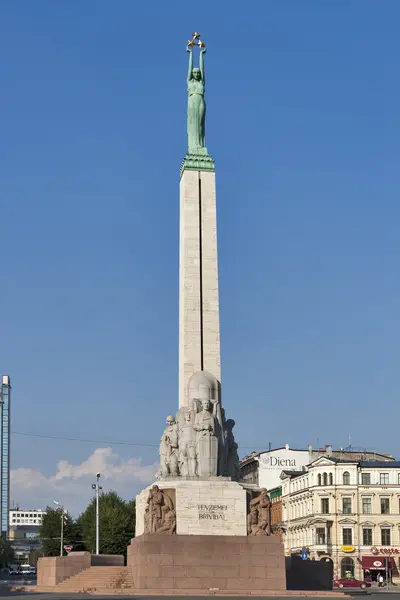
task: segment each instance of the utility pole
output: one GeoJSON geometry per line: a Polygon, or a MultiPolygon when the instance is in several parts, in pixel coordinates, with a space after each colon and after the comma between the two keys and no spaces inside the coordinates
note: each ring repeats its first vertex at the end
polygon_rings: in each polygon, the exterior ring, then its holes
{"type": "Polygon", "coordinates": [[[65,510],[61,509],[61,533],[60,552],[60,556],[63,556],[63,552],[64,548],[63,549],[64,533],[64,511],[65,510]]]}
{"type": "Polygon", "coordinates": [[[64,552],[64,521],[66,512],[65,511],[64,507],[60,505],[58,501],[52,501],[60,508],[61,514],[61,523],[60,544],[60,556],[63,556],[64,552]]]}
{"type": "Polygon", "coordinates": [[[96,491],[96,555],[100,555],[99,544],[99,528],[100,530],[99,523],[99,493],[102,489],[103,488],[99,485],[100,473],[96,473],[96,484],[92,484],[92,489],[96,491]]]}

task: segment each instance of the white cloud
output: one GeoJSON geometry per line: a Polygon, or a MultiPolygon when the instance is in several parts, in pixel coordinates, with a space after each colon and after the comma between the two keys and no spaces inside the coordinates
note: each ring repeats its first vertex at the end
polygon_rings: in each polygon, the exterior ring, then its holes
{"type": "Polygon", "coordinates": [[[58,461],[55,474],[47,477],[39,469],[32,469],[23,467],[11,470],[10,476],[11,492],[11,497],[17,500],[20,506],[26,508],[42,508],[56,500],[61,502],[74,516],[84,509],[90,500],[92,491],[90,485],[93,481],[97,472],[101,473],[102,483],[104,490],[115,489],[122,497],[131,498],[145,486],[154,481],[157,465],[142,465],[141,458],[133,458],[124,460],[110,448],[97,448],[88,458],[79,464],[74,465],[65,460],[58,461]]]}

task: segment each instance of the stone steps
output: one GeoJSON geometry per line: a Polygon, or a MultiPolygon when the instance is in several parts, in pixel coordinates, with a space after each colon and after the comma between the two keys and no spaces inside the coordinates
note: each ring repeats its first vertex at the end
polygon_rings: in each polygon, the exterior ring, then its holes
{"type": "Polygon", "coordinates": [[[67,592],[96,591],[100,589],[109,591],[130,589],[134,587],[133,574],[131,570],[126,567],[119,567],[108,566],[104,567],[90,567],[71,577],[58,584],[54,589],[58,592],[67,592]]]}
{"type": "Polygon", "coordinates": [[[109,587],[83,590],[79,588],[68,590],[59,586],[51,587],[45,587],[31,586],[23,589],[19,587],[12,591],[19,591],[39,593],[58,593],[62,594],[81,593],[83,591],[89,595],[98,596],[110,595],[115,596],[169,596],[178,596],[243,597],[265,597],[298,598],[332,598],[336,597],[343,598],[347,595],[343,592],[329,591],[271,591],[263,592],[259,590],[251,590],[247,591],[241,590],[225,590],[227,591],[189,589],[185,590],[158,590],[127,588],[118,589],[109,587]]]}

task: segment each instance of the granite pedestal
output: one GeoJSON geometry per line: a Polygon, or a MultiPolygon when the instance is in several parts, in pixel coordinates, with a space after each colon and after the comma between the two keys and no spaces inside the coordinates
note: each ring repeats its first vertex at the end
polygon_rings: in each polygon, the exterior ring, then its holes
{"type": "Polygon", "coordinates": [[[170,535],[172,536],[144,534],[133,539],[128,549],[127,565],[132,570],[135,587],[142,590],[167,590],[171,592],[188,589],[191,593],[209,590],[234,592],[238,591],[283,592],[286,588],[286,578],[283,545],[277,536],[170,535]]]}

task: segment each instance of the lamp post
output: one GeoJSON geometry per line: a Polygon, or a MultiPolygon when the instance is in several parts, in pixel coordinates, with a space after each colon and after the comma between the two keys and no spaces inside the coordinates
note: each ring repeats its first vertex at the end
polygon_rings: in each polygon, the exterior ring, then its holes
{"type": "Polygon", "coordinates": [[[65,510],[63,506],[58,502],[57,501],[53,501],[55,505],[56,505],[60,508],[61,512],[61,526],[60,547],[60,556],[63,556],[64,547],[64,526],[65,510]]]}
{"type": "Polygon", "coordinates": [[[100,551],[99,550],[99,493],[102,488],[99,484],[100,474],[101,473],[97,473],[96,476],[96,483],[92,485],[92,489],[96,491],[96,555],[99,555],[100,551]]]}

